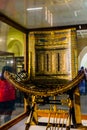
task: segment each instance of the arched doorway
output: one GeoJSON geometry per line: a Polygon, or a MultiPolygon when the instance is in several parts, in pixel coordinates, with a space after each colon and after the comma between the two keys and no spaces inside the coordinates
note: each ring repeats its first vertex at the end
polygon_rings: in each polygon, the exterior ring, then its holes
{"type": "Polygon", "coordinates": [[[14,53],[15,56],[22,56],[23,54],[22,55],[23,51],[23,48],[22,43],[18,40],[14,40],[10,42],[7,47],[8,52],[10,52],[14,53]]]}
{"type": "Polygon", "coordinates": [[[7,47],[7,51],[10,52],[12,52],[14,55],[14,65],[15,71],[16,73],[20,71],[22,68],[23,63],[24,65],[24,51],[23,44],[18,40],[13,40],[10,42],[9,43],[7,47]]]}
{"type": "Polygon", "coordinates": [[[82,65],[84,68],[87,68],[87,46],[85,47],[84,47],[82,51],[80,53],[78,57],[78,68],[80,69],[82,65]]]}
{"type": "Polygon", "coordinates": [[[87,52],[83,57],[81,61],[81,66],[85,66],[83,67],[87,68],[87,52]]]}

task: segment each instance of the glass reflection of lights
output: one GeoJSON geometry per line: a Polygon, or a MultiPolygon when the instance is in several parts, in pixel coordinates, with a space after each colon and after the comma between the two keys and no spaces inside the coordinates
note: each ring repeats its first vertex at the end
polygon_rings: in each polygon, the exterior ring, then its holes
{"type": "Polygon", "coordinates": [[[11,62],[7,61],[7,65],[8,64],[11,62]]]}
{"type": "Polygon", "coordinates": [[[13,60],[9,60],[11,61],[7,61],[7,64],[13,64],[13,60]]]}
{"type": "Polygon", "coordinates": [[[10,63],[13,64],[13,60],[11,60],[10,63]]]}

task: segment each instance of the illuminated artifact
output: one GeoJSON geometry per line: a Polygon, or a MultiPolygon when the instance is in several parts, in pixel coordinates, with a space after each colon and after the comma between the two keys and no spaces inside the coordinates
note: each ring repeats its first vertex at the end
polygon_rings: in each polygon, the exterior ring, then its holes
{"type": "Polygon", "coordinates": [[[72,119],[73,126],[76,128],[77,124],[81,124],[81,119],[80,104],[78,99],[79,99],[80,95],[78,90],[78,86],[79,82],[83,79],[84,74],[78,74],[77,76],[77,52],[76,35],[76,31],[75,27],[70,29],[62,30],[49,31],[45,31],[41,32],[41,31],[34,32],[30,32],[29,35],[29,51],[28,49],[29,54],[28,73],[30,75],[26,75],[26,73],[20,73],[19,75],[9,74],[6,77],[15,87],[22,91],[26,94],[26,97],[27,105],[26,105],[29,116],[26,123],[26,127],[25,130],[28,130],[31,124],[39,124],[39,122],[37,118],[39,116],[37,116],[40,111],[40,109],[41,105],[46,104],[49,106],[49,109],[45,109],[48,117],[48,121],[47,125],[46,130],[51,129],[59,129],[59,127],[66,127],[66,130],[69,130],[71,126],[71,121],[72,119]],[[53,120],[52,122],[52,118],[53,116],[53,120]],[[62,124],[61,122],[60,120],[62,120],[62,124]],[[61,105],[61,110],[60,108],[61,105]],[[66,118],[66,123],[65,121],[66,118]]]}
{"type": "Polygon", "coordinates": [[[35,84],[35,81],[30,81],[24,74],[20,76],[6,72],[6,79],[14,85],[14,86],[28,95],[32,95],[30,96],[33,97],[31,101],[32,107],[31,105],[31,110],[29,111],[29,115],[28,119],[26,123],[26,127],[25,130],[28,130],[30,126],[32,123],[33,121],[36,124],[38,124],[38,121],[34,115],[36,111],[36,104],[43,104],[41,103],[47,104],[51,104],[50,109],[48,112],[49,116],[49,118],[46,130],[50,127],[50,128],[57,127],[59,128],[61,123],[62,122],[58,121],[58,117],[60,120],[62,115],[63,116],[63,120],[62,127],[65,127],[64,121],[65,117],[67,119],[66,126],[66,130],[69,130],[71,126],[71,119],[72,117],[72,122],[74,126],[76,125],[76,121],[75,117],[74,113],[75,114],[73,110],[74,110],[73,101],[73,94],[75,91],[79,83],[82,79],[84,77],[84,73],[80,73],[71,81],[64,85],[59,86],[58,84],[55,88],[55,84],[53,87],[47,84],[43,85],[39,84],[35,84]],[[68,111],[63,109],[59,110],[56,106],[60,104],[63,105],[67,105],[68,107],[68,111]],[[64,95],[67,94],[66,99],[64,96],[64,99],[56,100],[57,95],[58,96],[64,95]],[[47,97],[54,97],[54,99],[47,98],[49,99],[47,100],[43,100],[47,97]],[[50,121],[53,113],[53,119],[54,119],[53,123],[51,122],[50,121]]]}
{"type": "Polygon", "coordinates": [[[40,112],[40,107],[39,105],[47,104],[49,107],[49,109],[46,109],[46,113],[47,113],[49,118],[46,129],[47,130],[52,128],[52,130],[61,127],[66,127],[66,130],[70,130],[71,125],[71,121],[72,119],[73,126],[77,128],[77,124],[81,124],[81,120],[80,103],[78,99],[80,99],[80,95],[78,89],[78,85],[84,76],[83,72],[80,74],[76,74],[78,73],[77,66],[78,68],[77,59],[77,52],[76,35],[76,31],[75,27],[70,29],[62,30],[49,31],[45,31],[41,32],[40,31],[34,32],[30,32],[29,35],[29,51],[28,49],[29,55],[28,72],[29,76],[26,76],[26,73],[20,73],[20,75],[8,74],[6,76],[7,79],[17,88],[25,93],[26,93],[26,97],[27,105],[26,105],[29,116],[26,123],[26,127],[25,130],[28,130],[31,124],[39,124],[39,122],[37,118],[38,112],[40,112]],[[31,100],[27,100],[30,96],[31,100]],[[63,117],[62,124],[61,121],[60,121],[63,117]],[[67,110],[63,109],[67,107],[67,110]],[[53,116],[53,120],[52,122],[52,118],[53,116]],[[61,105],[61,110],[60,108],[61,105]],[[65,121],[66,118],[66,123],[65,121]]]}

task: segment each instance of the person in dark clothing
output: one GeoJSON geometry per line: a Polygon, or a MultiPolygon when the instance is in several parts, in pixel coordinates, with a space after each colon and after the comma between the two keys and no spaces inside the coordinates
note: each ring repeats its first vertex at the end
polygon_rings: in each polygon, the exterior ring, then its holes
{"type": "Polygon", "coordinates": [[[13,111],[15,108],[15,97],[16,99],[15,94],[15,90],[14,86],[5,79],[5,72],[7,71],[13,73],[13,68],[9,66],[5,66],[2,68],[2,72],[0,82],[0,116],[4,115],[4,123],[10,120],[11,119],[11,115],[13,111]]]}
{"type": "MultiPolygon", "coordinates": [[[[85,75],[84,77],[79,84],[79,88],[81,96],[83,94],[85,94],[85,75]]],[[[79,69],[79,73],[84,72],[85,74],[85,70],[83,66],[82,66],[80,70],[79,69]]]]}
{"type": "Polygon", "coordinates": [[[85,94],[87,94],[87,68],[86,67],[84,72],[85,74],[85,94]]]}

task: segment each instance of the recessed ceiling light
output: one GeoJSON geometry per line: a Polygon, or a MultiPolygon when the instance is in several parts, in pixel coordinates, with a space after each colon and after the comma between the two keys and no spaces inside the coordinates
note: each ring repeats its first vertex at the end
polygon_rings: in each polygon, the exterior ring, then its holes
{"type": "Polygon", "coordinates": [[[34,8],[27,8],[27,11],[39,10],[43,9],[43,7],[38,7],[34,8]]]}

